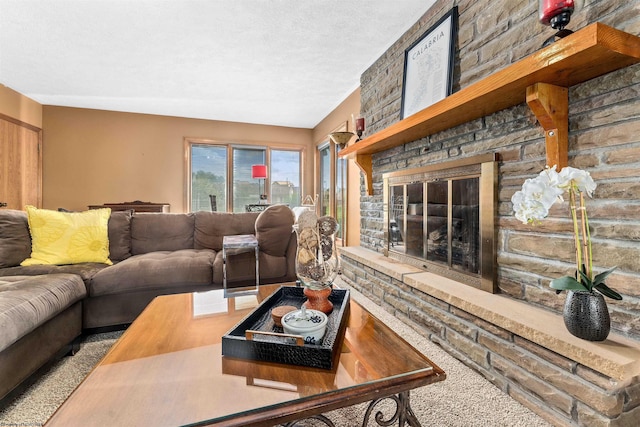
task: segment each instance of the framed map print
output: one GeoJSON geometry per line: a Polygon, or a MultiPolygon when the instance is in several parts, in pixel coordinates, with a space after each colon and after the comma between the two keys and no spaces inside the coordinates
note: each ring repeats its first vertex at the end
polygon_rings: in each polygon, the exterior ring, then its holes
{"type": "Polygon", "coordinates": [[[454,7],[405,51],[405,58],[401,110],[401,119],[408,117],[425,108],[443,99],[452,93],[452,75],[454,56],[454,41],[457,34],[457,24],[458,18],[457,7],[454,7]]]}

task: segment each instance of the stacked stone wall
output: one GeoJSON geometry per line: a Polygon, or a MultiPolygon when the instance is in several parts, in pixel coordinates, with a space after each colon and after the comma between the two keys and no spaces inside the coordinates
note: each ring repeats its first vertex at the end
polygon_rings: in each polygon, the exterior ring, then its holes
{"type": "Polygon", "coordinates": [[[630,382],[622,382],[602,374],[460,309],[411,287],[399,280],[347,256],[343,256],[343,280],[428,338],[442,347],[459,360],[480,373],[504,392],[554,425],[560,426],[581,425],[593,427],[607,426],[614,427],[636,427],[640,418],[640,379],[636,377],[630,382]]]}
{"type": "MultiPolygon", "coordinates": [[[[501,292],[518,299],[559,313],[565,298],[549,290],[548,283],[554,278],[573,273],[575,269],[572,227],[567,204],[556,205],[548,218],[537,226],[523,225],[513,217],[510,198],[526,179],[534,176],[545,167],[545,144],[542,130],[526,103],[373,155],[373,195],[367,195],[363,184],[361,202],[361,246],[381,252],[383,247],[382,173],[421,166],[484,153],[498,153],[500,157],[499,173],[498,240],[498,285],[501,292]]],[[[633,339],[640,340],[640,156],[640,65],[634,65],[573,87],[569,91],[569,165],[588,170],[599,185],[593,198],[587,201],[593,244],[594,266],[599,269],[618,268],[606,283],[623,294],[623,301],[608,300],[613,330],[633,339]]],[[[454,91],[480,80],[538,50],[543,41],[554,32],[537,21],[538,0],[469,0],[441,1],[429,11],[361,76],[361,114],[367,119],[367,135],[372,134],[400,120],[400,112],[404,59],[404,51],[455,4],[459,9],[459,27],[456,42],[454,91]]],[[[600,22],[635,35],[640,34],[640,6],[635,2],[614,2],[603,0],[585,0],[583,9],[574,14],[569,28],[578,29],[594,22],[600,22]]]]}

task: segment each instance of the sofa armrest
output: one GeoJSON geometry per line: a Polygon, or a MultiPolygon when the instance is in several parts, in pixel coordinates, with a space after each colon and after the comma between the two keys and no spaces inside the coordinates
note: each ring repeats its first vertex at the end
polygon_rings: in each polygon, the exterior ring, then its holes
{"type": "Polygon", "coordinates": [[[287,277],[293,280],[297,279],[295,266],[297,245],[297,236],[295,232],[292,232],[286,252],[285,256],[287,260],[287,277]]]}

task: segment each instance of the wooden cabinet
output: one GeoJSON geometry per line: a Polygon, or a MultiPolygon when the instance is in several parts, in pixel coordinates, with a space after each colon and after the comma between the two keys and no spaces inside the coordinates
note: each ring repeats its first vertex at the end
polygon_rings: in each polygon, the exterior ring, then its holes
{"type": "Polygon", "coordinates": [[[41,129],[0,114],[0,208],[23,210],[26,204],[42,207],[42,158],[41,153],[42,133],[41,129]]]}
{"type": "Polygon", "coordinates": [[[170,205],[166,203],[155,203],[139,201],[132,201],[134,202],[116,203],[106,203],[102,205],[90,205],[88,209],[110,208],[114,211],[119,211],[132,210],[139,213],[142,212],[169,212],[170,208],[170,205]]]}

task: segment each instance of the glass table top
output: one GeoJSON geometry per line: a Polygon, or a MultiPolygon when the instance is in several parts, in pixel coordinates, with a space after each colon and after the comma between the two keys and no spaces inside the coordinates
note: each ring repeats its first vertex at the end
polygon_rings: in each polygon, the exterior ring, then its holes
{"type": "Polygon", "coordinates": [[[444,379],[444,373],[428,359],[352,299],[347,326],[337,365],[331,370],[230,358],[222,355],[222,337],[281,285],[262,285],[258,294],[226,298],[221,290],[158,297],[150,304],[76,390],[49,420],[47,426],[72,425],[82,419],[82,426],[127,425],[177,426],[201,422],[231,420],[241,414],[254,414],[257,420],[262,412],[288,413],[313,406],[320,402],[356,402],[384,387],[415,387],[444,379]]]}

